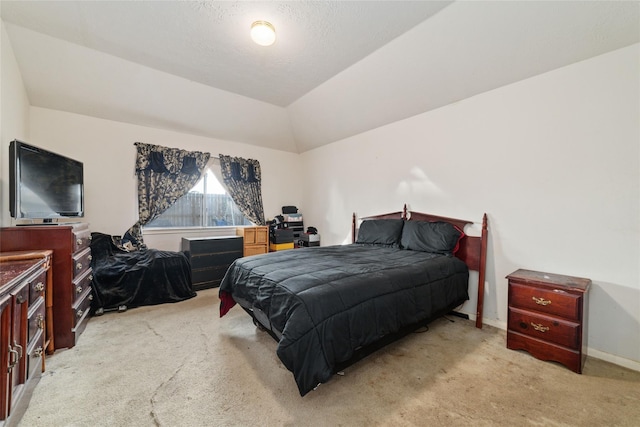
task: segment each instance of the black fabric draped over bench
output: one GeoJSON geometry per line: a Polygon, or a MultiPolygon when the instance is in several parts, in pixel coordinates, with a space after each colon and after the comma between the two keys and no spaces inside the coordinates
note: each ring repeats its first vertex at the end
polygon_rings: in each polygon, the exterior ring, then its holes
{"type": "Polygon", "coordinates": [[[132,308],[141,306],[182,301],[197,296],[192,287],[190,262],[184,253],[151,249],[136,250],[129,252],[118,247],[110,235],[93,232],[91,244],[93,279],[92,283],[94,295],[92,303],[92,312],[99,314],[105,311],[132,308]]]}

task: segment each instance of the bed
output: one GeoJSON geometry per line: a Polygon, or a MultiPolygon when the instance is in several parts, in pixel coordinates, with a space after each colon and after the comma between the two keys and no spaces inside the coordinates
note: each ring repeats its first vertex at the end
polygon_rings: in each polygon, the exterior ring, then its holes
{"type": "Polygon", "coordinates": [[[353,244],[303,248],[241,258],[231,265],[221,283],[219,291],[221,318],[237,303],[253,317],[255,324],[270,333],[277,341],[277,356],[293,374],[301,397],[330,379],[335,373],[379,347],[451,311],[468,300],[469,270],[478,270],[478,303],[476,313],[476,326],[481,327],[486,253],[487,219],[483,216],[481,237],[468,236],[463,231],[468,221],[407,211],[406,206],[403,211],[361,218],[360,227],[354,213],[352,221],[353,244]]]}

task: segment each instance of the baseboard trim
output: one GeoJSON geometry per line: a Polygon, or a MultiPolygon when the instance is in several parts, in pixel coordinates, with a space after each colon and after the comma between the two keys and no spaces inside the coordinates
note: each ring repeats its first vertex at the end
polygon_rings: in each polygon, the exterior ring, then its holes
{"type": "Polygon", "coordinates": [[[588,347],[587,350],[587,358],[591,357],[605,361],[625,368],[640,372],[640,362],[628,359],[615,355],[604,352],[588,347]]]}
{"type": "MultiPolygon", "coordinates": [[[[625,368],[640,372],[640,361],[636,361],[608,353],[589,347],[587,347],[587,358],[593,358],[602,360],[625,368]]],[[[507,327],[506,322],[502,322],[494,319],[483,319],[483,324],[495,327],[502,330],[506,331],[507,327]]],[[[475,322],[476,316],[470,313],[469,318],[475,322]]]]}

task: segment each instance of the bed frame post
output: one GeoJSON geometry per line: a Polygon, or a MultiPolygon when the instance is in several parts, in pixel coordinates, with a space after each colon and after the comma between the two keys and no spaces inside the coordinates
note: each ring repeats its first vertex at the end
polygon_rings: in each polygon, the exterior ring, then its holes
{"type": "Polygon", "coordinates": [[[352,243],[355,243],[356,239],[356,213],[354,212],[352,216],[352,225],[351,229],[352,239],[352,243]]]}
{"type": "Polygon", "coordinates": [[[480,264],[478,284],[477,304],[476,319],[476,328],[482,328],[483,305],[484,297],[485,274],[486,264],[487,242],[488,229],[487,228],[487,216],[485,212],[483,216],[481,239],[480,258],[480,264]]]}

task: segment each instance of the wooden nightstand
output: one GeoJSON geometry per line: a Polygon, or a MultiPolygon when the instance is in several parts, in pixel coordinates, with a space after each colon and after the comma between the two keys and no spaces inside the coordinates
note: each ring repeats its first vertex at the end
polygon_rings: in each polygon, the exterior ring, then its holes
{"type": "Polygon", "coordinates": [[[507,276],[509,285],[508,292],[508,318],[507,345],[508,349],[525,350],[538,359],[555,361],[560,363],[577,373],[581,373],[586,354],[587,340],[585,312],[588,300],[588,292],[591,280],[587,279],[520,269],[507,276]]]}

